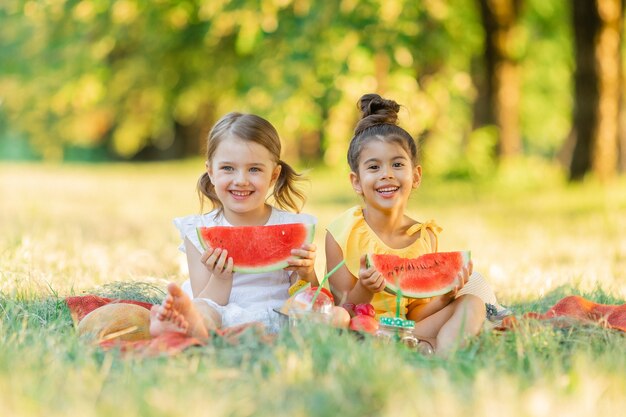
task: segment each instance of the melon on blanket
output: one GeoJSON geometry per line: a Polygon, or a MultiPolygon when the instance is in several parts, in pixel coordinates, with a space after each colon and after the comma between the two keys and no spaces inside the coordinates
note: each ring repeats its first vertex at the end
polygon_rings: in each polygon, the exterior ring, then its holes
{"type": "Polygon", "coordinates": [[[315,224],[294,223],[292,224],[284,224],[260,226],[226,226],[198,227],[197,231],[200,242],[204,249],[213,248],[220,248],[228,250],[228,256],[233,258],[234,272],[255,273],[277,270],[288,266],[287,260],[293,257],[290,250],[299,248],[306,243],[311,243],[313,240],[315,224]]]}
{"type": "Polygon", "coordinates": [[[150,311],[144,307],[128,303],[110,303],[95,309],[85,316],[78,324],[78,332],[80,336],[87,336],[99,342],[116,339],[116,340],[131,341],[148,339],[152,338],[149,331],[150,319],[150,311]]]}
{"type": "Polygon", "coordinates": [[[426,254],[416,258],[404,258],[390,254],[367,254],[367,263],[383,275],[386,281],[386,291],[396,294],[400,288],[402,296],[409,298],[426,298],[444,294],[455,288],[459,283],[459,274],[468,264],[470,260],[470,251],[457,251],[455,252],[441,252],[426,254]]]}

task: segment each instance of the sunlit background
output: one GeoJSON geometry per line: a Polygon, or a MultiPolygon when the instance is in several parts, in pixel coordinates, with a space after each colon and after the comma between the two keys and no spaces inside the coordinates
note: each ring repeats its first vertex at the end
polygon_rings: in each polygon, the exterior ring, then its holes
{"type": "Polygon", "coordinates": [[[278,0],[247,1],[203,0],[4,0],[0,6],[0,160],[86,161],[175,159],[202,154],[203,137],[217,118],[232,110],[259,113],[276,125],[284,141],[286,159],[335,167],[343,163],[346,147],[357,117],[355,103],[362,94],[375,91],[402,104],[401,122],[422,144],[423,162],[431,175],[467,178],[489,178],[503,159],[526,157],[552,163],[558,160],[571,178],[579,179],[592,170],[604,179],[624,170],[626,128],[623,106],[624,86],[623,3],[619,0],[579,1],[504,0],[342,1],[278,0]]]}

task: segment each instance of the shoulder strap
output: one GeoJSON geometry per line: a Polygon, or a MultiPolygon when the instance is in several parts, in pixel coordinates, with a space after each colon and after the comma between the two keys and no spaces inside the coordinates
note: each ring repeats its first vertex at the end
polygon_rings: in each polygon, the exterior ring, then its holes
{"type": "Polygon", "coordinates": [[[410,236],[420,231],[420,239],[423,240],[429,244],[434,252],[437,252],[438,248],[438,236],[442,229],[440,226],[438,226],[434,220],[431,219],[423,223],[417,223],[409,228],[407,232],[410,236]],[[433,242],[431,238],[431,234],[427,232],[430,230],[434,238],[434,248],[433,246],[433,242]]]}

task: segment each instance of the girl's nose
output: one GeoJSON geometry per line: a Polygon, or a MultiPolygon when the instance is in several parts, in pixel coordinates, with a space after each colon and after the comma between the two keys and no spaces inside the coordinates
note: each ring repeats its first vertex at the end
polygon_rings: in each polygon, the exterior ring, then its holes
{"type": "Polygon", "coordinates": [[[393,171],[390,167],[386,166],[382,166],[381,170],[381,174],[382,178],[392,178],[393,176],[393,171]]]}
{"type": "Polygon", "coordinates": [[[243,185],[248,183],[247,175],[246,175],[245,171],[241,171],[236,175],[235,179],[235,183],[238,185],[243,185]]]}

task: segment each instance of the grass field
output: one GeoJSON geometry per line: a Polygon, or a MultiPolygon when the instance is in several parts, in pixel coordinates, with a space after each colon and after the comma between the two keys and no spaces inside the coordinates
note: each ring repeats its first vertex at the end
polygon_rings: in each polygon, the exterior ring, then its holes
{"type": "MultiPolygon", "coordinates": [[[[556,416],[623,415],[626,405],[626,335],[593,326],[557,329],[530,322],[517,331],[501,334],[486,332],[447,360],[416,355],[400,346],[387,346],[320,328],[297,333],[284,332],[271,348],[250,337],[243,345],[194,348],[172,358],[122,359],[114,352],[105,353],[79,339],[62,298],[68,295],[88,293],[140,297],[154,302],[161,299],[164,282],[185,280],[185,260],[177,248],[180,239],[171,222],[172,217],[199,212],[195,183],[202,161],[137,165],[0,165],[0,416],[104,416],[108,415],[203,416],[396,416],[405,415],[556,416]]],[[[518,315],[530,310],[542,312],[564,295],[580,294],[602,303],[624,303],[626,297],[626,181],[604,187],[592,182],[567,187],[553,170],[531,165],[480,184],[426,178],[412,199],[411,211],[418,220],[433,218],[443,227],[439,250],[471,249],[475,267],[494,285],[501,302],[512,307],[518,315]]],[[[359,202],[351,193],[346,173],[313,170],[308,190],[310,198],[305,210],[319,217],[317,243],[322,247],[324,226],[339,212],[359,202]]],[[[323,250],[319,251],[317,269],[323,273],[323,250]]]]}

